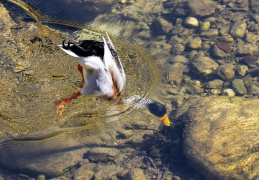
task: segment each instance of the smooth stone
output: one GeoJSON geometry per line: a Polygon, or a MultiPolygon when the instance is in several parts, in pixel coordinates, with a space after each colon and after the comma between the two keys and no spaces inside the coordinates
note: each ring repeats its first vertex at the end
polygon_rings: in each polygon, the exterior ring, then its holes
{"type": "Polygon", "coordinates": [[[37,176],[37,180],[46,180],[46,176],[42,174],[37,176]]]}
{"type": "Polygon", "coordinates": [[[235,74],[234,67],[235,69],[235,66],[231,64],[225,64],[221,65],[218,67],[217,74],[219,76],[224,80],[232,80],[230,79],[234,78],[235,74]]]}
{"type": "Polygon", "coordinates": [[[189,47],[192,49],[197,49],[201,47],[202,42],[201,38],[197,37],[196,38],[192,38],[189,43],[189,47]]]}
{"type": "Polygon", "coordinates": [[[91,161],[97,162],[98,161],[105,162],[113,160],[115,156],[117,156],[120,152],[118,149],[114,148],[108,148],[96,147],[98,148],[94,148],[90,150],[86,153],[86,157],[91,161]]]}
{"type": "Polygon", "coordinates": [[[206,37],[217,36],[218,36],[219,32],[218,33],[218,29],[210,29],[210,30],[203,32],[200,33],[200,36],[206,37]]]}
{"type": "Polygon", "coordinates": [[[184,22],[185,24],[185,25],[193,27],[198,27],[199,23],[197,19],[194,17],[187,17],[184,22]]]}
{"type": "Polygon", "coordinates": [[[146,176],[145,175],[143,170],[139,168],[135,168],[135,169],[130,170],[128,174],[126,175],[126,179],[129,180],[147,180],[146,176]]]}
{"type": "Polygon", "coordinates": [[[230,97],[234,97],[235,95],[235,93],[232,89],[228,88],[224,90],[223,89],[222,94],[230,97]]]}
{"type": "Polygon", "coordinates": [[[216,95],[220,94],[222,92],[218,89],[211,89],[210,92],[211,94],[216,95]]]}
{"type": "Polygon", "coordinates": [[[177,43],[179,44],[174,44],[172,48],[172,53],[176,55],[180,55],[185,49],[185,46],[181,45],[183,44],[177,43]]]}
{"type": "Polygon", "coordinates": [[[213,74],[215,74],[216,71],[219,65],[214,61],[210,58],[205,56],[198,56],[198,57],[194,59],[191,63],[194,68],[193,70],[197,73],[204,77],[205,78],[213,74]]]}
{"type": "Polygon", "coordinates": [[[89,179],[93,178],[94,174],[94,171],[90,169],[86,166],[81,166],[83,167],[78,168],[75,173],[74,176],[74,180],[91,180],[89,179]]]}
{"type": "Polygon", "coordinates": [[[94,180],[101,180],[108,179],[112,179],[116,178],[116,175],[123,171],[123,168],[120,167],[112,164],[113,165],[99,165],[97,166],[95,171],[96,171],[94,175],[94,180]]]}
{"type": "Polygon", "coordinates": [[[246,31],[247,25],[245,21],[238,21],[236,22],[231,26],[230,33],[231,34],[233,38],[240,38],[244,37],[246,31]]]}
{"type": "Polygon", "coordinates": [[[190,165],[205,176],[205,179],[217,180],[220,179],[258,179],[259,170],[258,167],[258,145],[259,141],[258,137],[259,123],[259,99],[248,99],[240,97],[234,97],[230,98],[225,96],[210,96],[202,99],[195,103],[188,111],[188,117],[185,124],[183,150],[190,165]]]}
{"type": "Polygon", "coordinates": [[[238,65],[236,69],[236,72],[241,76],[245,76],[247,71],[249,68],[245,65],[238,65]]]}
{"type": "Polygon", "coordinates": [[[218,47],[215,43],[212,48],[212,54],[217,57],[220,58],[226,57],[227,55],[227,53],[218,48],[218,47]]]}
{"type": "Polygon", "coordinates": [[[257,35],[251,32],[247,32],[246,35],[245,40],[246,38],[246,42],[250,43],[255,45],[259,40],[259,35],[257,35]]]}
{"type": "Polygon", "coordinates": [[[219,79],[214,79],[216,80],[210,81],[208,82],[206,86],[207,88],[212,89],[221,89],[224,82],[223,81],[219,79]]]}
{"type": "Polygon", "coordinates": [[[189,62],[187,58],[186,57],[181,55],[176,55],[178,56],[174,56],[171,61],[171,62],[175,63],[178,62],[183,64],[187,64],[189,62]]]}
{"type": "Polygon", "coordinates": [[[251,94],[255,95],[259,95],[259,86],[257,86],[253,84],[252,84],[250,89],[251,93],[251,94]]]}
{"type": "Polygon", "coordinates": [[[247,92],[246,88],[242,79],[235,79],[232,81],[232,85],[233,89],[236,93],[237,94],[239,95],[243,95],[247,93],[247,92]]]}
{"type": "Polygon", "coordinates": [[[203,21],[205,22],[201,22],[199,26],[199,31],[202,32],[207,31],[210,27],[210,22],[208,21],[203,21]]]}
{"type": "Polygon", "coordinates": [[[171,29],[172,31],[173,25],[171,23],[164,19],[159,17],[159,18],[156,19],[153,24],[154,24],[155,28],[155,29],[159,34],[168,33],[171,29]]]}
{"type": "Polygon", "coordinates": [[[217,5],[214,1],[208,0],[191,0],[187,1],[188,3],[188,5],[191,10],[191,14],[194,16],[208,16],[214,13],[215,13],[216,7],[217,9],[217,5]]]}
{"type": "Polygon", "coordinates": [[[246,44],[241,40],[239,40],[237,44],[237,54],[242,55],[254,55],[258,54],[258,47],[252,44],[246,44]]]}
{"type": "Polygon", "coordinates": [[[168,81],[171,82],[172,82],[178,85],[182,82],[184,68],[185,69],[188,67],[183,64],[179,62],[175,62],[177,63],[172,64],[169,69],[168,77],[168,81]]]}

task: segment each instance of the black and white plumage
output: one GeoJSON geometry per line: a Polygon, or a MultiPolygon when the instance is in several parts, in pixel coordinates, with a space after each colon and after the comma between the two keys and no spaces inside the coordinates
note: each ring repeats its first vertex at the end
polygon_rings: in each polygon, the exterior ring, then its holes
{"type": "Polygon", "coordinates": [[[82,82],[82,87],[81,94],[85,95],[89,95],[102,96],[112,99],[116,98],[122,91],[126,81],[125,73],[122,64],[112,43],[107,33],[108,44],[103,36],[103,42],[98,41],[90,40],[79,41],[78,43],[68,43],[66,46],[64,42],[59,47],[63,50],[68,54],[74,57],[77,57],[79,61],[79,70],[82,74],[83,81],[82,82]]]}

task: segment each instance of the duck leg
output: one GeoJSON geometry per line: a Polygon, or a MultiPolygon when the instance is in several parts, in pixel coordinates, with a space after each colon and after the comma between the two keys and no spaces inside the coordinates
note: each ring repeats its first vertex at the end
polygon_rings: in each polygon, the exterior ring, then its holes
{"type": "Polygon", "coordinates": [[[70,103],[73,99],[77,99],[81,94],[81,92],[76,92],[78,93],[75,93],[71,96],[68,98],[62,99],[59,101],[55,103],[57,107],[56,112],[59,116],[62,116],[63,111],[63,107],[64,108],[66,104],[70,103]]]}
{"type": "Polygon", "coordinates": [[[83,88],[84,83],[85,83],[84,79],[82,66],[79,64],[78,65],[78,70],[81,74],[82,78],[82,80],[79,86],[81,88],[83,88]]]}

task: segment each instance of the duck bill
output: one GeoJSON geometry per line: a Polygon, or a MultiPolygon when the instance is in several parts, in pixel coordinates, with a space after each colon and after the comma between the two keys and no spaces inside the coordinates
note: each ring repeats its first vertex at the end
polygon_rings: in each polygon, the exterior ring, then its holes
{"type": "Polygon", "coordinates": [[[170,126],[171,122],[170,122],[168,117],[166,113],[163,117],[159,117],[159,118],[166,126],[170,126]]]}

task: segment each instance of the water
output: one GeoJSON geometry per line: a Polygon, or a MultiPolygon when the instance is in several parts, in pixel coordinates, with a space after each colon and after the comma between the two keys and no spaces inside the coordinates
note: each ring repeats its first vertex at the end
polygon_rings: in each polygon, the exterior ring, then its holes
{"type": "MultiPolygon", "coordinates": [[[[188,107],[203,96],[211,95],[211,91],[205,85],[210,79],[203,78],[193,72],[190,60],[198,53],[190,49],[188,43],[182,42],[176,36],[186,40],[191,36],[196,37],[198,29],[179,26],[186,15],[181,15],[185,10],[178,6],[173,15],[168,14],[166,10],[177,6],[175,1],[141,1],[135,2],[125,1],[62,1],[10,0],[0,1],[9,12],[2,11],[4,19],[0,22],[3,30],[0,34],[1,61],[0,65],[1,89],[0,116],[0,173],[6,179],[24,179],[35,178],[39,175],[43,175],[49,178],[55,177],[71,179],[80,177],[80,168],[92,169],[95,179],[115,178],[120,179],[127,177],[119,167],[127,171],[136,168],[144,169],[150,179],[169,179],[178,176],[182,179],[205,179],[188,165],[182,151],[182,131],[185,119],[178,118],[187,110],[183,108],[176,109],[189,99],[190,103],[188,107]],[[102,41],[105,31],[109,34],[123,64],[127,79],[126,87],[118,99],[111,101],[91,96],[82,96],[68,104],[60,117],[56,112],[55,102],[76,92],[80,91],[81,76],[77,69],[77,60],[67,55],[57,47],[62,41],[90,39],[102,41]],[[161,121],[142,107],[140,101],[129,101],[137,96],[158,101],[165,105],[174,127],[164,127],[161,121]],[[184,65],[183,76],[169,82],[175,74],[169,74],[173,57],[180,54],[188,58],[184,65]],[[173,27],[179,27],[170,31],[171,26],[162,21],[153,23],[155,18],[172,16],[173,27]],[[186,47],[181,51],[181,43],[186,47]]],[[[203,46],[198,49],[207,56],[210,52],[209,45],[219,37],[212,36],[203,38],[203,46]]],[[[229,55],[223,58],[226,62],[235,61],[236,56],[229,55]]],[[[227,80],[224,86],[229,87],[227,80]]],[[[213,75],[211,79],[220,77],[213,75]]]]}

